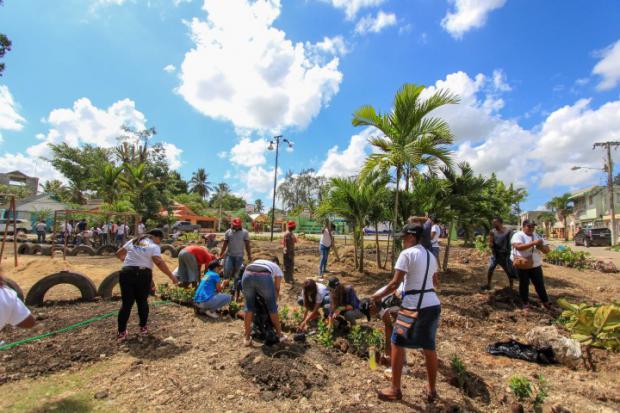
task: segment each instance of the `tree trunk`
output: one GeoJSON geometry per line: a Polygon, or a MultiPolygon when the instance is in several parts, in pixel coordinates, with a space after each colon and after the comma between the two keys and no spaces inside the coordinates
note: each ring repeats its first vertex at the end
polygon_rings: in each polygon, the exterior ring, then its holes
{"type": "Polygon", "coordinates": [[[564,236],[566,243],[568,240],[568,232],[567,223],[567,219],[564,215],[563,219],[564,227],[564,236]]]}
{"type": "Polygon", "coordinates": [[[377,268],[380,269],[381,267],[381,262],[380,253],[379,242],[378,227],[378,223],[375,223],[375,238],[376,254],[376,258],[377,268]]]}
{"type": "Polygon", "coordinates": [[[390,252],[390,248],[391,232],[389,232],[388,235],[388,237],[386,249],[385,260],[382,267],[380,268],[385,269],[387,266],[387,262],[389,258],[390,252]]]}
{"type": "MultiPolygon", "coordinates": [[[[401,166],[397,166],[396,171],[396,178],[395,201],[393,223],[392,232],[396,233],[398,225],[399,209],[399,183],[401,175],[401,166]]],[[[396,243],[394,242],[392,246],[392,257],[391,262],[392,270],[394,269],[396,250],[396,243]]]]}
{"type": "Polygon", "coordinates": [[[444,254],[443,267],[444,271],[448,271],[448,262],[450,250],[451,243],[451,239],[453,227],[453,222],[455,221],[451,221],[449,224],[448,229],[448,239],[444,254]]]}
{"type": "Polygon", "coordinates": [[[409,184],[411,169],[409,165],[406,165],[405,168],[405,174],[404,172],[405,178],[405,192],[409,192],[409,184]]]}
{"type": "Polygon", "coordinates": [[[359,233],[360,254],[360,264],[359,271],[362,272],[364,271],[364,234],[363,227],[360,228],[362,228],[359,233]]]}
{"type": "Polygon", "coordinates": [[[355,269],[357,269],[359,264],[358,258],[357,243],[357,237],[356,230],[354,227],[353,233],[353,237],[354,257],[354,265],[355,269]]]}

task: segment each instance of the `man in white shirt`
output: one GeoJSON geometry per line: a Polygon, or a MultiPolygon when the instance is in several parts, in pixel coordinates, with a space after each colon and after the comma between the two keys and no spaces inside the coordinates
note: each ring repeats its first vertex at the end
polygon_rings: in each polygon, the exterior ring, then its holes
{"type": "Polygon", "coordinates": [[[435,257],[439,260],[439,255],[440,249],[439,242],[441,233],[441,229],[439,225],[439,219],[433,216],[432,218],[431,237],[431,251],[435,257]]]}
{"type": "Polygon", "coordinates": [[[8,287],[0,275],[0,331],[8,324],[23,328],[30,328],[34,326],[35,322],[34,318],[28,309],[18,297],[15,291],[8,287]]]}
{"type": "Polygon", "coordinates": [[[123,223],[119,222],[116,228],[116,235],[115,240],[118,247],[119,247],[124,244],[123,243],[125,239],[125,235],[127,231],[127,226],[123,223]]]}

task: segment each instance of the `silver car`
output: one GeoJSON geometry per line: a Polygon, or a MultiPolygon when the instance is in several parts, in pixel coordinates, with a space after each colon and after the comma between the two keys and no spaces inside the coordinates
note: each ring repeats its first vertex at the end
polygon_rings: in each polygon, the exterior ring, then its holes
{"type": "MultiPolygon", "coordinates": [[[[21,219],[16,219],[15,222],[16,231],[18,235],[24,235],[32,231],[32,225],[29,220],[21,219]]],[[[14,226],[14,219],[0,219],[0,235],[4,234],[6,228],[7,233],[11,235],[13,234],[14,226]]]]}

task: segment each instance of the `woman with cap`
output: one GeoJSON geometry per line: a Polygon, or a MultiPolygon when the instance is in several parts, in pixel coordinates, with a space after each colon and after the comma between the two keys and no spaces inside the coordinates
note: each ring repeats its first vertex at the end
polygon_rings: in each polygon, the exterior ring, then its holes
{"type": "Polygon", "coordinates": [[[535,231],[536,224],[534,221],[524,220],[521,231],[516,232],[511,239],[512,250],[511,259],[519,277],[519,292],[524,311],[527,311],[529,307],[529,289],[530,279],[543,305],[546,309],[550,308],[549,298],[546,291],[542,268],[542,254],[546,254],[551,250],[546,243],[535,231]]]}
{"type": "Polygon", "coordinates": [[[381,400],[390,401],[402,399],[401,380],[406,348],[413,348],[422,349],[425,358],[428,382],[427,393],[427,401],[432,402],[437,398],[436,387],[436,380],[438,364],[435,339],[441,311],[440,303],[433,286],[437,283],[438,264],[434,256],[426,249],[420,243],[424,236],[424,229],[421,225],[413,224],[406,224],[400,234],[403,244],[403,248],[395,265],[395,275],[387,286],[374,294],[371,298],[375,303],[379,303],[382,298],[391,294],[404,282],[404,291],[401,305],[391,339],[391,365],[392,371],[391,386],[378,392],[378,396],[381,400]]]}
{"type": "Polygon", "coordinates": [[[297,240],[294,232],[296,228],[296,221],[289,221],[287,224],[287,230],[283,238],[283,250],[284,272],[284,279],[286,283],[290,285],[290,288],[294,288],[294,271],[295,249],[295,244],[297,240]]]}
{"type": "Polygon", "coordinates": [[[189,245],[181,250],[178,256],[178,267],[177,276],[182,287],[186,287],[189,285],[196,287],[202,273],[202,268],[207,266],[215,258],[205,247],[197,245],[189,245]]]}
{"type": "MultiPolygon", "coordinates": [[[[195,292],[194,301],[195,308],[197,313],[203,312],[208,316],[212,318],[219,318],[218,313],[216,311],[229,304],[232,298],[230,294],[221,293],[223,287],[220,276],[217,271],[221,269],[221,260],[217,259],[213,259],[208,265],[206,273],[195,292]]],[[[226,284],[228,280],[223,283],[226,284]]]]}
{"type": "Polygon", "coordinates": [[[342,285],[337,277],[329,277],[328,286],[330,293],[330,303],[327,307],[329,310],[329,322],[333,323],[340,315],[353,326],[358,318],[362,318],[363,314],[360,310],[360,301],[352,285],[342,285]]]}
{"type": "Polygon", "coordinates": [[[139,319],[140,333],[144,334],[148,333],[147,324],[149,312],[148,299],[152,283],[152,269],[154,264],[176,284],[177,280],[161,257],[160,243],[164,236],[163,230],[154,229],[145,234],[129,241],[116,252],[116,256],[124,263],[119,275],[119,283],[121,291],[122,302],[118,317],[118,341],[124,341],[128,335],[126,327],[134,302],[137,303],[139,319]]]}

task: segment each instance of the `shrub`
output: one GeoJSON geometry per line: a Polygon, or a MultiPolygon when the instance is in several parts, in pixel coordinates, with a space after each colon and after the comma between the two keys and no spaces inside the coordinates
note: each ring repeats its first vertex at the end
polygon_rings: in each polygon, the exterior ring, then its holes
{"type": "Polygon", "coordinates": [[[321,318],[318,322],[317,334],[316,335],[317,341],[321,344],[326,347],[333,347],[334,341],[334,332],[332,327],[330,326],[321,318]]]}
{"type": "Polygon", "coordinates": [[[366,355],[370,348],[381,349],[383,342],[383,332],[379,329],[374,329],[358,325],[354,325],[351,330],[347,338],[351,344],[356,353],[362,355],[366,355]]]}
{"type": "Polygon", "coordinates": [[[490,249],[488,245],[488,240],[485,236],[481,235],[479,235],[475,237],[474,244],[475,249],[482,253],[489,253],[490,249]]]}
{"type": "Polygon", "coordinates": [[[582,251],[573,251],[567,247],[562,249],[556,249],[546,254],[545,261],[557,265],[580,269],[585,269],[591,266],[590,254],[582,251]]]}
{"type": "Polygon", "coordinates": [[[523,403],[532,396],[532,385],[530,380],[522,376],[516,375],[511,377],[509,383],[509,387],[516,398],[519,402],[523,403]]]}

